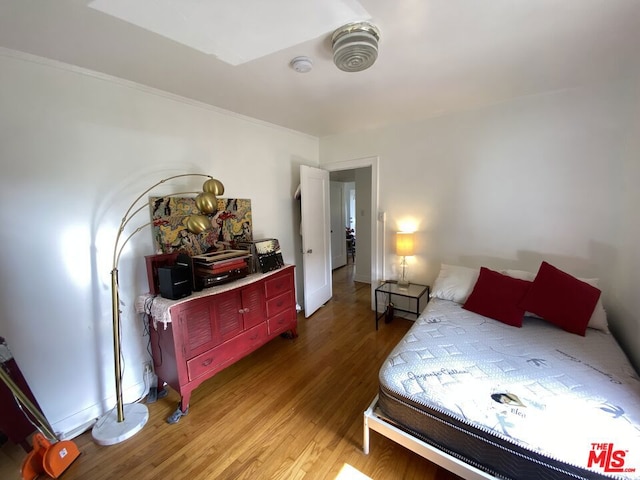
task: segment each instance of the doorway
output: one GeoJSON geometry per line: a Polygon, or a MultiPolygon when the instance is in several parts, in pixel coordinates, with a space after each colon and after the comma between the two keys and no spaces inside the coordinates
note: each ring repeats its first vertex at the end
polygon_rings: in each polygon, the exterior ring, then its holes
{"type": "Polygon", "coordinates": [[[332,222],[332,229],[339,228],[337,235],[332,234],[332,258],[334,253],[334,242],[338,242],[339,248],[344,251],[344,262],[335,265],[347,265],[346,251],[347,245],[345,227],[355,227],[355,250],[353,266],[354,270],[353,281],[369,284],[371,292],[371,304],[373,309],[373,292],[380,277],[380,267],[382,254],[379,249],[381,234],[384,227],[377,219],[385,217],[378,213],[378,157],[373,157],[322,165],[329,173],[331,182],[338,182],[343,184],[343,192],[340,208],[344,213],[341,223],[337,227],[332,222]]]}
{"type": "Polygon", "coordinates": [[[332,272],[346,265],[350,262],[355,263],[356,220],[355,215],[355,192],[356,188],[355,177],[355,170],[346,170],[330,173],[330,217],[332,272]]]}
{"type": "MultiPolygon", "coordinates": [[[[328,301],[332,294],[332,265],[330,208],[330,173],[352,170],[355,177],[355,221],[357,226],[357,252],[355,259],[358,276],[354,276],[354,280],[368,285],[371,308],[374,309],[374,289],[383,277],[383,254],[380,246],[384,244],[384,213],[378,210],[378,157],[368,157],[360,159],[324,164],[319,167],[300,166],[301,183],[294,196],[301,201],[301,246],[300,250],[303,275],[297,278],[299,292],[303,292],[306,317],[312,315],[316,309],[307,308],[307,300],[318,285],[327,287],[328,295],[319,299],[322,303],[328,301]],[[323,195],[311,195],[315,191],[309,184],[310,171],[324,177],[323,195]],[[321,234],[307,231],[305,219],[322,229],[321,234]],[[308,212],[306,206],[315,205],[321,209],[317,212],[308,212]],[[306,264],[312,261],[315,270],[306,264]],[[300,194],[307,189],[307,194],[300,194]]],[[[345,225],[344,221],[335,229],[338,240],[332,243],[345,246],[345,234],[341,232],[345,225]]]]}

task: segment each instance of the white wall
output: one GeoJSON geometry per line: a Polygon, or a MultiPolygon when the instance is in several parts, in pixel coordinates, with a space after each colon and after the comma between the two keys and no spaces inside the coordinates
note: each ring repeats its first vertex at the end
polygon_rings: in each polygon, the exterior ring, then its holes
{"type": "Polygon", "coordinates": [[[546,260],[569,272],[582,277],[600,277],[604,304],[630,355],[640,366],[640,305],[636,291],[640,281],[639,232],[637,213],[640,147],[638,143],[639,121],[638,81],[636,77],[625,82],[580,88],[524,98],[472,111],[461,112],[419,122],[371,131],[326,137],[320,141],[321,165],[379,155],[379,188],[380,210],[387,212],[386,270],[391,278],[398,261],[392,249],[392,232],[408,229],[417,229],[418,253],[409,267],[412,280],[432,284],[442,262],[473,266],[508,267],[536,271],[541,261],[546,260]]]}
{"type": "MultiPolygon", "coordinates": [[[[318,165],[318,139],[125,82],[6,50],[0,50],[0,160],[3,166],[0,181],[1,214],[0,313],[0,335],[5,338],[50,423],[63,434],[96,417],[114,404],[110,285],[111,258],[115,231],[129,203],[154,182],[172,174],[198,172],[210,174],[224,182],[226,196],[252,199],[254,236],[279,238],[286,263],[299,263],[299,214],[295,214],[293,193],[299,182],[299,164],[318,165]]],[[[142,337],[142,319],[132,310],[136,295],[148,291],[143,256],[153,253],[150,231],[146,230],[134,237],[120,261],[120,279],[123,308],[123,342],[126,367],[124,382],[126,402],[136,399],[142,390],[142,363],[147,360],[146,337],[142,337]]],[[[202,180],[182,181],[154,192],[161,193],[200,189],[202,180]]],[[[146,211],[140,214],[140,224],[149,219],[146,211]]]]}
{"type": "Polygon", "coordinates": [[[615,225],[616,247],[612,253],[611,286],[608,297],[610,310],[618,322],[619,331],[617,337],[627,346],[627,350],[636,361],[636,366],[640,365],[640,296],[637,289],[640,284],[640,223],[638,209],[640,199],[640,70],[636,76],[631,78],[625,83],[617,86],[621,94],[622,128],[620,173],[621,179],[618,193],[619,207],[615,225]]]}

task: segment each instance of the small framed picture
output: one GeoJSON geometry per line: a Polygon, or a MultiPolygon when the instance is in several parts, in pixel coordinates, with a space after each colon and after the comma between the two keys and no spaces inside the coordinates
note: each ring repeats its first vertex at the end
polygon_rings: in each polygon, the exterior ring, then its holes
{"type": "Polygon", "coordinates": [[[266,240],[256,241],[255,244],[256,254],[258,258],[258,263],[263,274],[264,273],[281,268],[284,264],[279,243],[277,239],[264,239],[266,240]]]}

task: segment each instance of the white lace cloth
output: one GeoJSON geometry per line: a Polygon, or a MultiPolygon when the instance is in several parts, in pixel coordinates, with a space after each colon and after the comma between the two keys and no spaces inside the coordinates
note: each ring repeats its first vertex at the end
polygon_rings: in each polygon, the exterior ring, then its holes
{"type": "Polygon", "coordinates": [[[0,363],[3,363],[13,358],[11,353],[6,343],[0,343],[0,363]]]}

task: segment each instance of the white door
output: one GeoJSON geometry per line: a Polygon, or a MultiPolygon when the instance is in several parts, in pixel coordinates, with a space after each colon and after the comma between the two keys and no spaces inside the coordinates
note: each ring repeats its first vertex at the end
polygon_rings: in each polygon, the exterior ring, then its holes
{"type": "Polygon", "coordinates": [[[330,181],[330,188],[331,240],[332,263],[331,268],[333,270],[347,264],[346,247],[346,239],[345,228],[347,224],[345,216],[344,183],[340,182],[330,181]]]}
{"type": "Polygon", "coordinates": [[[301,165],[300,170],[301,184],[301,224],[303,260],[304,303],[305,317],[309,317],[332,297],[331,258],[330,231],[330,203],[329,172],[320,169],[301,165]]]}

